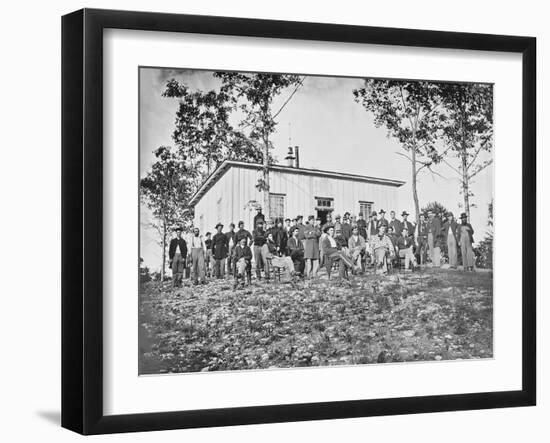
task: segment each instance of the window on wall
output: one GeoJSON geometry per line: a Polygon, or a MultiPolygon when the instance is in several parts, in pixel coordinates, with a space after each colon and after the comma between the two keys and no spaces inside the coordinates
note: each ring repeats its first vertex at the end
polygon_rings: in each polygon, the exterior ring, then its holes
{"type": "Polygon", "coordinates": [[[374,202],[360,201],[359,204],[359,212],[363,213],[364,217],[368,218],[371,213],[374,209],[374,202]]]}
{"type": "Polygon", "coordinates": [[[331,198],[323,197],[316,197],[316,209],[321,210],[329,210],[333,209],[333,201],[335,201],[331,198]]]}
{"type": "Polygon", "coordinates": [[[270,220],[272,224],[276,224],[280,221],[284,221],[284,202],[285,194],[270,194],[270,220]]]}

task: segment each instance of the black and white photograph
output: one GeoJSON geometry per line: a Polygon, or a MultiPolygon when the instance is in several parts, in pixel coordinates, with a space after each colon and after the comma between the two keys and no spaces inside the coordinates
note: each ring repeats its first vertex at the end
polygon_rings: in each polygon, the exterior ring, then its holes
{"type": "Polygon", "coordinates": [[[139,67],[140,244],[139,271],[139,374],[179,373],[493,358],[493,333],[493,85],[485,83],[452,83],[429,80],[329,77],[294,74],[211,71],[155,67],[139,67]]]}

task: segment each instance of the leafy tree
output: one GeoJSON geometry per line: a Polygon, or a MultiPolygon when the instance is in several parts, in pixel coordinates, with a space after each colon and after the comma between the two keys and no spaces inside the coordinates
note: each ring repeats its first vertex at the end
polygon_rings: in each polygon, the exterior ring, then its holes
{"type": "Polygon", "coordinates": [[[455,166],[445,159],[445,163],[459,176],[461,192],[464,200],[464,210],[470,218],[470,199],[473,195],[470,189],[470,185],[474,177],[489,166],[492,162],[492,158],[487,158],[486,154],[491,152],[493,144],[493,86],[486,84],[449,84],[444,87],[443,99],[447,115],[443,132],[444,141],[458,160],[458,166],[455,166]]]}
{"type": "Polygon", "coordinates": [[[408,159],[411,164],[411,182],[417,222],[419,215],[419,201],[417,187],[419,173],[423,170],[428,170],[435,174],[432,167],[441,161],[445,153],[441,153],[436,149],[437,139],[444,116],[441,105],[441,86],[435,82],[371,79],[365,79],[363,87],[353,90],[355,101],[363,106],[365,110],[373,115],[376,127],[386,127],[388,136],[397,140],[405,152],[396,153],[408,159]]]}
{"type": "Polygon", "coordinates": [[[180,156],[196,173],[193,185],[195,189],[199,187],[207,176],[221,164],[225,159],[234,159],[244,161],[257,161],[261,158],[252,142],[242,132],[237,130],[230,124],[229,119],[234,109],[235,99],[224,91],[192,91],[185,85],[172,79],[167,82],[163,96],[180,100],[176,116],[175,128],[172,136],[180,156]]]}
{"type": "Polygon", "coordinates": [[[440,214],[444,215],[449,212],[446,207],[442,204],[436,201],[434,201],[425,205],[421,210],[422,213],[426,213],[431,210],[432,211],[433,211],[435,215],[440,214]]]}
{"type": "Polygon", "coordinates": [[[488,219],[487,223],[488,229],[483,240],[479,242],[478,246],[475,249],[476,262],[476,266],[482,268],[493,268],[493,240],[494,236],[493,231],[493,200],[488,205],[488,219]]]}
{"type": "Polygon", "coordinates": [[[262,177],[259,181],[257,188],[264,193],[263,213],[268,220],[270,216],[269,181],[269,166],[271,162],[270,150],[272,149],[271,135],[275,130],[277,124],[276,119],[279,114],[294,95],[305,79],[295,75],[271,74],[260,73],[254,74],[222,72],[217,72],[213,75],[222,81],[221,94],[231,94],[239,110],[244,113],[244,119],[241,124],[241,128],[249,131],[249,137],[255,145],[259,147],[258,152],[261,152],[262,164],[262,177]],[[288,98],[277,111],[273,111],[272,106],[273,99],[290,87],[295,87],[288,98]]]}
{"type": "Polygon", "coordinates": [[[177,224],[183,223],[192,216],[186,207],[186,203],[191,195],[192,187],[193,171],[188,169],[178,156],[169,147],[161,146],[154,153],[156,160],[148,174],[140,180],[140,200],[151,210],[154,220],[151,225],[156,229],[160,237],[160,245],[162,249],[161,281],[165,279],[166,251],[168,232],[170,228],[177,224]]]}

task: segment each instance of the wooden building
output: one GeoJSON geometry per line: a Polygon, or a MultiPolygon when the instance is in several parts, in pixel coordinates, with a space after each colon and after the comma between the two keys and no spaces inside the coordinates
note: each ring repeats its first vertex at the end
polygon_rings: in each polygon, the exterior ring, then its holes
{"type": "MultiPolygon", "coordinates": [[[[319,216],[324,220],[329,211],[342,215],[346,212],[356,215],[361,211],[365,214],[378,209],[395,209],[397,202],[397,189],[403,185],[402,181],[315,169],[301,168],[293,156],[288,155],[289,165],[270,165],[270,208],[272,220],[312,215],[319,216]]],[[[230,222],[244,221],[246,228],[251,230],[256,212],[254,206],[256,202],[261,205],[263,201],[263,196],[256,186],[261,175],[262,165],[229,160],[222,163],[208,178],[189,201],[194,210],[194,223],[202,232],[213,231],[217,222],[222,222],[227,229],[230,222]]]]}

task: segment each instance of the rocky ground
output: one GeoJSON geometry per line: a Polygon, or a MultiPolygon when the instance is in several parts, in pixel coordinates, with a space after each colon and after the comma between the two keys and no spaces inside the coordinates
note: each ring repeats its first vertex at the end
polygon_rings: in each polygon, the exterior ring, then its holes
{"type": "Polygon", "coordinates": [[[467,273],[454,270],[428,269],[420,272],[382,276],[368,274],[352,277],[350,282],[328,279],[324,273],[318,279],[286,283],[256,282],[243,289],[233,290],[232,280],[215,280],[203,286],[190,286],[188,280],[183,288],[173,291],[156,283],[142,285],[140,296],[140,373],[144,374],[360,364],[413,361],[488,358],[492,357],[493,313],[492,272],[467,273]]]}

